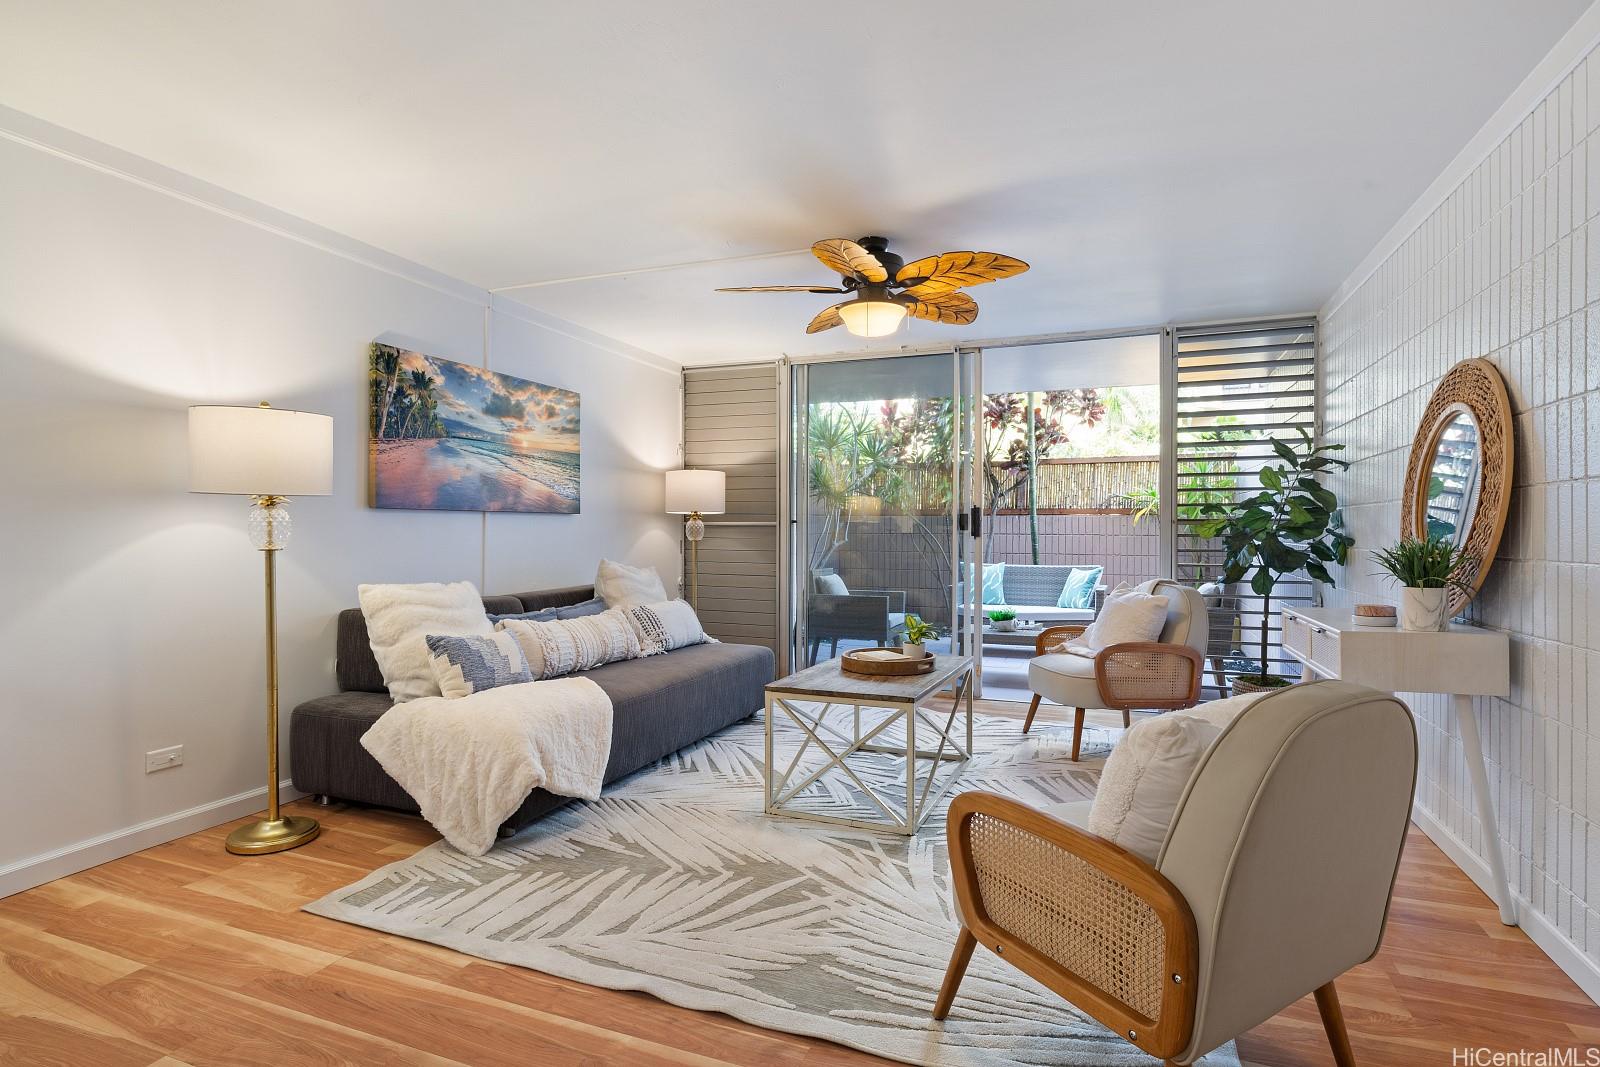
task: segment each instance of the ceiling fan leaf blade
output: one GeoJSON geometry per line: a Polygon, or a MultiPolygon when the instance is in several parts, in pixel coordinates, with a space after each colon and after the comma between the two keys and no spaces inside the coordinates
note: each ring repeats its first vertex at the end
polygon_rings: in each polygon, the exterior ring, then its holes
{"type": "Polygon", "coordinates": [[[989,252],[954,251],[917,260],[902,268],[896,275],[897,282],[910,285],[905,294],[918,298],[938,292],[946,292],[1013,276],[1029,269],[1029,264],[1010,256],[989,252]]]}
{"type": "Polygon", "coordinates": [[[838,310],[844,305],[841,303],[827,308],[817,314],[806,328],[806,334],[812,334],[843,325],[843,321],[838,310]]]}
{"type": "Polygon", "coordinates": [[[812,247],[813,254],[827,267],[848,278],[857,278],[870,283],[885,283],[888,279],[887,270],[877,258],[855,241],[841,238],[830,238],[815,242],[812,247]]]}
{"type": "Polygon", "coordinates": [[[801,292],[825,294],[836,294],[848,292],[845,288],[837,287],[806,285],[764,285],[760,286],[730,287],[720,287],[714,290],[718,292],[801,292]]]}
{"type": "Polygon", "coordinates": [[[946,324],[959,325],[971,324],[977,318],[979,309],[977,303],[967,294],[948,290],[907,304],[907,313],[914,317],[946,324]]]}

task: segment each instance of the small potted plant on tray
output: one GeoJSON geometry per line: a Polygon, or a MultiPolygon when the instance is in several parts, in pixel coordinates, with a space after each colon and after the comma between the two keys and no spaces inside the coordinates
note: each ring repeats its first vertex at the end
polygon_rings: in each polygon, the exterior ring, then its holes
{"type": "Polygon", "coordinates": [[[1402,586],[1398,615],[1399,628],[1414,631],[1444,631],[1449,622],[1448,595],[1451,588],[1463,588],[1464,584],[1453,577],[1468,559],[1464,552],[1449,541],[1434,537],[1418,539],[1408,537],[1391,546],[1376,551],[1374,557],[1384,572],[1402,586]]]}
{"type": "Polygon", "coordinates": [[[905,635],[901,645],[901,651],[904,655],[915,658],[927,656],[926,642],[938,636],[935,627],[921,619],[919,615],[911,614],[906,617],[904,624],[905,635]]]}
{"type": "Polygon", "coordinates": [[[1002,608],[987,612],[987,617],[993,625],[994,629],[999,632],[1014,632],[1016,628],[1016,613],[1010,609],[1002,608]]]}

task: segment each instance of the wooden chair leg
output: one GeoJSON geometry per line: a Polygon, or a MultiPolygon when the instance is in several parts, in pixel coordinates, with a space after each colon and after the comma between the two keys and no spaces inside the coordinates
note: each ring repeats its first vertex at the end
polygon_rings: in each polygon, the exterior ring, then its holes
{"type": "Polygon", "coordinates": [[[1086,711],[1082,706],[1075,709],[1073,740],[1071,760],[1078,762],[1086,711]]]}
{"type": "Polygon", "coordinates": [[[1337,1067],[1355,1067],[1355,1061],[1334,983],[1331,981],[1315,990],[1315,998],[1337,1067]]]}
{"type": "Polygon", "coordinates": [[[1022,731],[1025,735],[1029,730],[1039,707],[1041,699],[1041,695],[1037,693],[1033,695],[1022,729],[1022,731]]]}
{"type": "Polygon", "coordinates": [[[1122,709],[1122,716],[1125,729],[1131,727],[1131,722],[1130,711],[1127,709],[1122,709]]]}
{"type": "Polygon", "coordinates": [[[960,930],[933,1012],[933,1017],[939,1021],[946,1018],[953,1002],[954,997],[965,973],[976,945],[976,936],[963,926],[960,930]]]}

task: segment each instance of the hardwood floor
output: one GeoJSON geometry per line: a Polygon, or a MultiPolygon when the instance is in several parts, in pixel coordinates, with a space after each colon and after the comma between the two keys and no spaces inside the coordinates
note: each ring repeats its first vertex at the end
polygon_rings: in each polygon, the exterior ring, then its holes
{"type": "MultiPolygon", "coordinates": [[[[318,808],[301,801],[326,827],[320,839],[295,851],[267,857],[235,858],[221,848],[229,823],[0,901],[0,1063],[52,1065],[470,1064],[861,1065],[888,1061],[818,1041],[761,1030],[728,1018],[670,1006],[646,995],[593,988],[298,912],[298,906],[428,844],[437,837],[420,819],[365,809],[318,808]]],[[[1338,982],[1357,1062],[1366,1067],[1449,1064],[1452,1047],[1542,1048],[1600,1042],[1600,1011],[1520,931],[1500,926],[1493,905],[1418,831],[1411,832],[1382,952],[1338,982]]],[[[1246,1062],[1288,1067],[1333,1062],[1310,996],[1239,1041],[1246,1062]]],[[[1050,728],[1057,709],[1045,708],[1033,729],[1050,728]]],[[[1013,713],[1009,705],[985,705],[986,712],[1013,713]]]]}

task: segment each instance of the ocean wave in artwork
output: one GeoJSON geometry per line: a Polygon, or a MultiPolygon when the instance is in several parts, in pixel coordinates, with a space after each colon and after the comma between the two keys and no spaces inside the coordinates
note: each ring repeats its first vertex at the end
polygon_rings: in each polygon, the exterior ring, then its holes
{"type": "Polygon", "coordinates": [[[519,449],[499,442],[456,437],[373,442],[374,504],[380,508],[559,513],[574,514],[579,511],[580,469],[578,452],[540,449],[519,449]]]}

